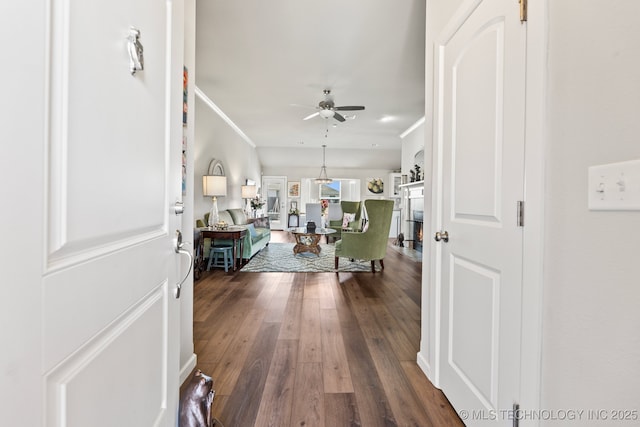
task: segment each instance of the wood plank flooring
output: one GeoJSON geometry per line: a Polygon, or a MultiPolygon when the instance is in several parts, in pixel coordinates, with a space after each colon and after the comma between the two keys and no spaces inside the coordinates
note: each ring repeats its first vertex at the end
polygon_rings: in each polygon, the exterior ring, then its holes
{"type": "MultiPolygon", "coordinates": [[[[216,394],[212,413],[227,427],[274,426],[282,427],[401,426],[459,426],[463,425],[442,393],[428,381],[415,362],[420,340],[420,307],[421,265],[389,247],[383,273],[226,273],[220,268],[204,274],[194,287],[194,339],[199,369],[214,378],[216,394]]],[[[288,233],[273,231],[272,241],[292,241],[288,233]]]]}

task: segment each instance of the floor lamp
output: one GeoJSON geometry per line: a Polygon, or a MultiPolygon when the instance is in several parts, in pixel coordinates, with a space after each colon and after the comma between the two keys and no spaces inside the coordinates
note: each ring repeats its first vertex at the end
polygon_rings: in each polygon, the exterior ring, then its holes
{"type": "Polygon", "coordinates": [[[217,202],[217,197],[226,196],[227,190],[226,176],[207,175],[203,177],[203,195],[212,197],[212,205],[208,221],[208,227],[214,227],[219,222],[219,218],[217,202]]]}
{"type": "Polygon", "coordinates": [[[258,189],[259,188],[254,185],[244,185],[241,187],[242,191],[242,198],[246,200],[245,204],[246,204],[245,208],[247,211],[247,215],[251,215],[251,202],[248,200],[255,199],[258,194],[258,189]]]}

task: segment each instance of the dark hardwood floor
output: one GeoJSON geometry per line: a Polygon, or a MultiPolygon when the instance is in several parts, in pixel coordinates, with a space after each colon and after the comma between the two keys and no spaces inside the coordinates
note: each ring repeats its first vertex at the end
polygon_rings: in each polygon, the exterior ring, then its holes
{"type": "MultiPolygon", "coordinates": [[[[226,273],[221,268],[206,273],[194,286],[194,329],[195,351],[198,357],[197,368],[214,378],[216,394],[212,413],[227,427],[272,426],[338,427],[345,426],[458,426],[463,425],[442,393],[429,382],[415,363],[420,341],[421,264],[390,248],[385,259],[385,270],[381,273],[226,273]]],[[[292,241],[288,233],[273,231],[271,241],[292,241]]]]}

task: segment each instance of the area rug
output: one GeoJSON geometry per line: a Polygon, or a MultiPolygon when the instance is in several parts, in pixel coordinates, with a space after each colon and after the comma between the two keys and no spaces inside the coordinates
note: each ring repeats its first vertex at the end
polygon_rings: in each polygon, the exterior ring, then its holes
{"type": "MultiPolygon", "coordinates": [[[[268,246],[263,249],[250,260],[241,270],[243,272],[335,272],[334,265],[334,245],[320,244],[321,249],[320,256],[310,253],[303,253],[294,255],[293,251],[294,243],[285,243],[271,242],[268,246]]],[[[351,261],[346,258],[339,258],[339,263],[338,272],[371,272],[371,267],[370,261],[351,261]]],[[[378,264],[376,269],[379,269],[378,264]]]]}

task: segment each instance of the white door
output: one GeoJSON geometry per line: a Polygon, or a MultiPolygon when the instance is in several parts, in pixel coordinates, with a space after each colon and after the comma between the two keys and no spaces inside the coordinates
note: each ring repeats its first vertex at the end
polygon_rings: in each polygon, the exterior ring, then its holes
{"type": "Polygon", "coordinates": [[[437,143],[441,162],[436,228],[442,232],[434,248],[438,258],[436,277],[441,294],[439,376],[441,388],[458,411],[468,411],[467,425],[509,424],[509,411],[518,400],[520,351],[522,264],[522,230],[517,221],[517,202],[523,200],[525,27],[520,21],[517,0],[480,0],[466,3],[448,28],[448,34],[438,49],[438,118],[437,143]]]}
{"type": "MultiPolygon", "coordinates": [[[[39,270],[18,292],[29,292],[32,300],[13,299],[13,317],[19,319],[27,306],[36,322],[15,325],[25,343],[38,343],[26,352],[25,359],[39,362],[30,366],[40,380],[30,384],[27,396],[21,386],[14,389],[21,401],[32,402],[19,425],[74,426],[175,426],[178,396],[179,302],[174,294],[177,282],[188,272],[187,257],[174,251],[174,238],[181,219],[172,210],[181,193],[181,145],[182,27],[179,7],[169,1],[144,0],[52,1],[46,15],[34,5],[33,17],[47,17],[37,25],[48,28],[45,38],[28,40],[40,50],[25,51],[22,64],[29,68],[30,58],[48,58],[48,63],[28,70],[35,85],[45,82],[41,94],[28,100],[34,126],[43,125],[42,139],[30,153],[20,153],[12,161],[29,169],[35,178],[17,205],[32,217],[31,251],[12,255],[32,257],[29,268],[39,270]],[[128,40],[131,26],[139,30],[145,69],[131,75],[128,40]]],[[[23,32],[17,16],[15,35],[23,32]]],[[[23,368],[18,360],[12,368],[19,371],[23,368]]],[[[15,117],[25,123],[29,118],[15,117]]]]}
{"type": "Polygon", "coordinates": [[[265,176],[262,180],[262,197],[265,202],[264,209],[269,218],[270,224],[270,228],[276,230],[286,229],[288,212],[287,207],[287,178],[284,176],[265,176]]]}

